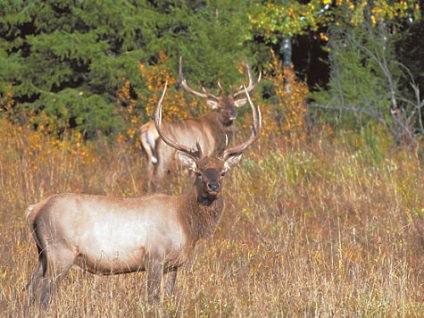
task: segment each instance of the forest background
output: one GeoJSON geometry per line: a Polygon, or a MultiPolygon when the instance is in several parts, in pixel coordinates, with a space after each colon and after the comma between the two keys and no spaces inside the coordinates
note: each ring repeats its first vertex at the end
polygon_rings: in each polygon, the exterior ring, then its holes
{"type": "MultiPolygon", "coordinates": [[[[176,316],[257,316],[266,312],[270,316],[388,316],[420,316],[424,313],[423,274],[423,166],[424,100],[421,94],[424,83],[423,9],[418,0],[392,1],[373,0],[191,1],[0,1],[0,250],[4,256],[0,262],[0,304],[7,316],[22,316],[26,295],[23,290],[36,262],[36,251],[22,213],[26,207],[56,192],[86,192],[124,197],[143,194],[146,177],[138,137],[138,128],[149,120],[165,82],[176,84],[179,56],[183,57],[184,74],[190,86],[216,93],[218,80],[228,94],[247,82],[243,67],[248,63],[255,79],[261,71],[263,79],[252,95],[252,100],[262,108],[264,129],[258,144],[244,155],[243,164],[233,172],[226,188],[228,202],[223,224],[212,239],[198,246],[193,261],[184,269],[175,298],[168,299],[161,310],[176,316]]],[[[104,316],[134,315],[147,311],[142,286],[143,275],[99,280],[76,272],[65,282],[51,316],[104,316]]],[[[203,101],[172,87],[165,97],[164,116],[167,121],[195,117],[210,111],[203,101]]],[[[249,132],[249,109],[240,108],[237,139],[249,132]]],[[[169,191],[180,194],[190,181],[186,176],[173,176],[169,191]]]]}

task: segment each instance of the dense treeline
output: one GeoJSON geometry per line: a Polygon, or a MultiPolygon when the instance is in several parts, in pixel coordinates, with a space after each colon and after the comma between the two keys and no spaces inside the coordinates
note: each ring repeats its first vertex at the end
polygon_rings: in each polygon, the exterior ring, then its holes
{"type": "MultiPolygon", "coordinates": [[[[243,82],[242,65],[248,61],[256,74],[260,71],[265,74],[260,95],[266,104],[280,104],[275,85],[276,64],[273,58],[291,62],[298,77],[309,84],[309,117],[312,122],[336,124],[347,129],[359,129],[371,121],[383,122],[398,142],[416,143],[416,136],[423,133],[423,105],[419,90],[424,86],[421,31],[424,27],[418,1],[385,1],[315,0],[307,2],[290,0],[281,2],[267,1],[181,1],[123,0],[111,2],[97,1],[10,1],[3,1],[0,20],[0,116],[19,124],[28,124],[60,135],[64,132],[75,128],[89,138],[99,133],[112,135],[127,129],[130,115],[142,123],[150,115],[148,103],[167,79],[176,76],[179,55],[184,57],[184,72],[191,84],[212,90],[216,89],[218,80],[227,91],[243,82]],[[158,83],[152,87],[152,77],[158,74],[158,83]]],[[[274,106],[274,118],[278,121],[284,110],[274,106]]]]}

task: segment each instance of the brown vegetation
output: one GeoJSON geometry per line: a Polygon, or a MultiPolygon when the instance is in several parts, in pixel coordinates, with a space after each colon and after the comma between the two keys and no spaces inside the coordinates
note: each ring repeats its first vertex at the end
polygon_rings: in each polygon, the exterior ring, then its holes
{"type": "MultiPolygon", "coordinates": [[[[423,236],[424,231],[423,164],[415,153],[393,146],[381,128],[367,127],[362,134],[342,133],[335,135],[325,129],[315,132],[298,143],[288,143],[278,131],[267,131],[244,157],[240,165],[227,177],[224,196],[227,204],[220,225],[212,238],[197,244],[195,256],[183,268],[175,287],[175,295],[165,299],[158,315],[193,317],[302,317],[306,316],[337,317],[420,317],[424,316],[423,265],[424,261],[423,236]]],[[[119,138],[112,144],[100,141],[84,145],[79,135],[66,135],[63,141],[57,141],[46,134],[0,120],[0,254],[0,307],[4,317],[23,317],[27,294],[23,290],[36,263],[36,252],[23,213],[27,206],[57,192],[75,192],[129,197],[141,195],[145,177],[138,146],[119,138]]],[[[48,315],[53,316],[94,317],[143,316],[148,310],[144,285],[146,276],[142,273],[101,278],[72,269],[61,286],[48,315]]],[[[170,191],[181,194],[192,180],[186,176],[173,176],[169,181],[170,191]]],[[[264,123],[271,122],[272,108],[260,105],[264,112],[264,123]]],[[[27,316],[37,316],[38,309],[31,306],[27,316]]],[[[249,130],[244,127],[239,134],[246,136],[249,130]]]]}
{"type": "MultiPolygon", "coordinates": [[[[285,148],[279,143],[262,139],[245,157],[239,168],[232,172],[226,185],[227,206],[221,225],[212,239],[214,243],[201,242],[193,259],[184,267],[175,288],[175,298],[167,298],[163,306],[165,312],[178,316],[266,316],[390,316],[419,317],[424,314],[422,282],[423,274],[422,218],[424,214],[422,166],[413,154],[380,147],[381,158],[359,137],[347,136],[332,140],[317,137],[293,150],[285,148]]],[[[0,180],[1,222],[0,304],[5,316],[22,316],[26,295],[22,292],[36,263],[36,253],[23,213],[26,206],[57,192],[79,192],[105,194],[124,197],[140,195],[143,184],[143,170],[136,150],[126,144],[79,146],[75,140],[55,145],[48,138],[24,129],[20,130],[1,122],[0,180]]],[[[51,316],[136,316],[146,312],[143,274],[108,277],[96,277],[73,269],[59,289],[60,296],[51,309],[51,316]]],[[[174,193],[183,192],[184,186],[173,186],[174,193]]]]}

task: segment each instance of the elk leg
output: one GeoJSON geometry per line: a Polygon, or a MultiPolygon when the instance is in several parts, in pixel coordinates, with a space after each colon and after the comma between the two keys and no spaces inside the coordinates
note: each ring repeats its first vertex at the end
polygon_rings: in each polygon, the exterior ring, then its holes
{"type": "Polygon", "coordinates": [[[39,258],[38,263],[36,269],[32,275],[30,280],[26,287],[28,290],[29,288],[30,296],[30,303],[34,302],[38,296],[41,290],[40,284],[41,284],[46,268],[46,260],[45,256],[43,252],[39,252],[39,258]]]}
{"type": "Polygon", "coordinates": [[[40,285],[41,285],[39,292],[39,300],[41,304],[45,310],[47,309],[50,303],[50,298],[52,287],[52,280],[50,279],[44,275],[41,279],[40,285]]]}
{"type": "Polygon", "coordinates": [[[147,170],[148,176],[148,192],[154,192],[155,188],[154,186],[155,184],[155,178],[156,170],[156,166],[154,165],[150,162],[148,162],[147,170]]]}
{"type": "Polygon", "coordinates": [[[167,273],[166,277],[165,286],[165,295],[168,296],[172,295],[176,279],[177,275],[177,268],[173,268],[167,273]]]}
{"type": "Polygon", "coordinates": [[[49,302],[50,295],[50,291],[49,278],[47,277],[48,273],[48,269],[46,252],[44,250],[39,253],[39,260],[35,271],[31,279],[30,283],[30,287],[31,301],[37,300],[37,302],[41,303],[44,309],[47,309],[49,302]]]}
{"type": "Polygon", "coordinates": [[[37,267],[31,278],[29,285],[30,291],[30,297],[32,303],[36,299],[37,302],[41,303],[44,309],[47,309],[49,302],[50,289],[48,276],[46,277],[48,271],[46,251],[38,247],[39,254],[39,258],[38,262],[37,267]]]}
{"type": "Polygon", "coordinates": [[[41,297],[40,301],[46,310],[49,305],[52,297],[55,293],[60,282],[66,275],[69,270],[72,266],[75,259],[75,255],[72,251],[68,250],[62,246],[55,246],[46,253],[42,253],[46,256],[46,264],[45,266],[43,261],[43,267],[46,267],[41,282],[41,297]]]}
{"type": "Polygon", "coordinates": [[[164,265],[161,262],[149,260],[149,265],[147,271],[147,287],[148,301],[150,304],[154,303],[159,302],[160,299],[161,283],[163,272],[164,265]]]}

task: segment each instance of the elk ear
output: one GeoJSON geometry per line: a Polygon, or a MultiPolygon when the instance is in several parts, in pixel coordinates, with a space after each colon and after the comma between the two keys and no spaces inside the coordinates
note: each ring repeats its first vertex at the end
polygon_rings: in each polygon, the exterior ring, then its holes
{"type": "Polygon", "coordinates": [[[195,159],[191,156],[190,155],[180,151],[178,151],[178,157],[183,166],[192,171],[196,171],[197,167],[197,165],[195,159]]]}
{"type": "Polygon", "coordinates": [[[207,104],[210,108],[214,109],[217,109],[218,107],[218,102],[210,99],[207,100],[207,104]]]}
{"type": "Polygon", "coordinates": [[[239,154],[232,155],[226,159],[225,164],[224,162],[224,167],[225,171],[229,171],[228,170],[233,168],[234,167],[240,162],[242,155],[242,153],[237,153],[239,154]]]}
{"type": "Polygon", "coordinates": [[[235,101],[235,106],[238,107],[244,106],[246,104],[247,100],[246,98],[242,98],[235,101]]]}

